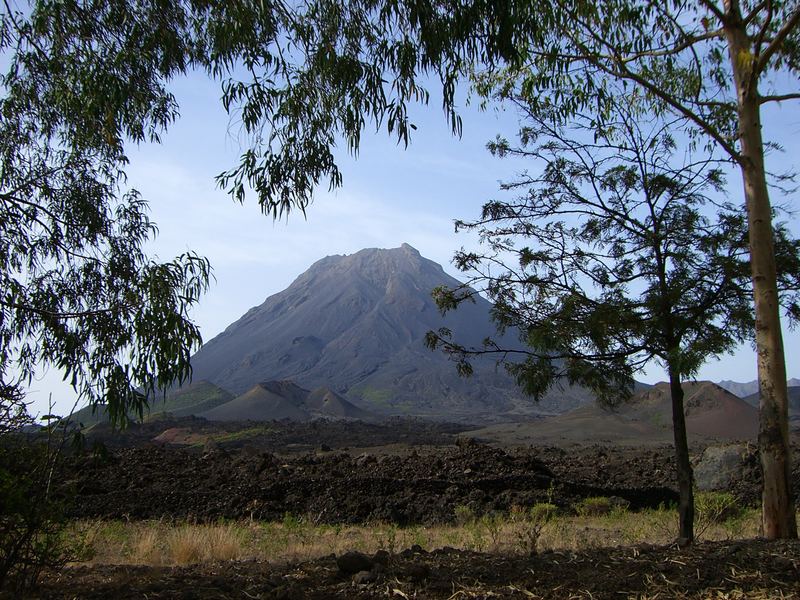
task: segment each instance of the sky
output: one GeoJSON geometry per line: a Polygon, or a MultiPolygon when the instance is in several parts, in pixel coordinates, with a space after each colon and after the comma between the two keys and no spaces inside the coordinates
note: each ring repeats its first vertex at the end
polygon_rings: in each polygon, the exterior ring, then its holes
{"type": "MultiPolygon", "coordinates": [[[[159,146],[150,144],[130,149],[129,183],[149,201],[152,216],[160,231],[149,250],[165,261],[190,249],[210,259],[216,279],[192,314],[207,342],[248,310],[284,288],[316,261],[328,255],[353,253],[367,247],[393,248],[407,242],[458,278],[465,278],[450,263],[456,249],[478,247],[474,235],[454,232],[454,219],[474,219],[485,201],[499,196],[499,182],[510,179],[527,166],[521,163],[492,157],[484,146],[499,133],[512,137],[517,126],[516,114],[496,109],[482,111],[470,106],[461,107],[465,131],[460,139],[453,136],[437,100],[411,113],[417,129],[407,150],[384,133],[364,134],[357,158],[342,152],[339,156],[344,185],[331,193],[323,183],[305,217],[298,211],[277,222],[261,213],[253,197],[240,206],[215,185],[214,175],[235,165],[240,151],[237,122],[226,114],[221,105],[219,85],[197,73],[176,81],[173,90],[181,107],[181,118],[170,128],[159,146]]],[[[800,113],[790,104],[775,108],[764,117],[765,139],[781,142],[786,151],[767,160],[771,169],[784,171],[800,153],[800,113]]],[[[33,414],[67,414],[75,403],[75,396],[56,371],[43,372],[28,388],[33,414]]],[[[755,350],[747,344],[722,360],[711,360],[700,372],[697,379],[748,381],[756,379],[755,350]]],[[[799,377],[800,332],[784,329],[788,375],[799,377]]],[[[636,378],[649,383],[665,380],[664,371],[656,366],[636,378]]],[[[732,200],[741,201],[741,182],[735,175],[729,179],[732,200]]]]}

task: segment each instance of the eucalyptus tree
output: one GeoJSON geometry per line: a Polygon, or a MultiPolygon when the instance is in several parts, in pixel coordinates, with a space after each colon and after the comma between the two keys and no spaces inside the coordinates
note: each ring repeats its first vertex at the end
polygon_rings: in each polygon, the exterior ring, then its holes
{"type": "MultiPolygon", "coordinates": [[[[80,23],[67,13],[79,7],[66,3],[41,3],[24,12],[7,7],[0,21],[0,37],[5,69],[0,78],[0,373],[0,413],[20,409],[18,391],[43,367],[58,368],[81,397],[93,403],[106,402],[112,419],[120,423],[144,408],[147,395],[189,376],[189,355],[200,343],[200,333],[188,314],[208,285],[211,268],[206,260],[190,252],[165,263],[149,257],[144,250],[157,228],[148,217],[146,200],[126,184],[124,142],[154,141],[176,114],[174,102],[152,74],[181,65],[168,51],[113,52],[115,30],[94,31],[88,5],[80,23]]],[[[128,34],[142,42],[170,18],[159,12],[149,24],[149,33],[128,34]]]]}
{"type": "MultiPolygon", "coordinates": [[[[573,115],[568,125],[554,125],[552,119],[522,102],[521,109],[527,110],[517,146],[500,137],[489,146],[496,155],[522,157],[531,163],[531,169],[501,188],[516,194],[513,199],[488,201],[476,222],[457,222],[457,229],[478,230],[484,251],[457,253],[454,262],[469,278],[457,289],[439,288],[433,294],[445,312],[483,292],[493,303],[493,316],[501,331],[518,331],[523,348],[507,348],[487,339],[484,347],[470,348],[454,342],[448,329],[428,333],[428,346],[446,350],[460,363],[460,371],[469,373],[472,355],[497,354],[522,387],[535,398],[563,380],[588,386],[608,405],[624,400],[631,394],[634,373],[656,363],[668,373],[679,492],[680,540],[693,541],[693,483],[684,412],[682,381],[693,376],[708,358],[723,355],[753,336],[753,319],[746,223],[743,214],[723,199],[724,182],[719,163],[700,153],[682,152],[673,134],[684,119],[660,120],[637,112],[636,101],[619,95],[600,130],[591,116],[573,115]]],[[[783,296],[790,314],[796,317],[800,271],[800,245],[779,228],[776,239],[784,267],[782,281],[793,292],[783,296]]]]}

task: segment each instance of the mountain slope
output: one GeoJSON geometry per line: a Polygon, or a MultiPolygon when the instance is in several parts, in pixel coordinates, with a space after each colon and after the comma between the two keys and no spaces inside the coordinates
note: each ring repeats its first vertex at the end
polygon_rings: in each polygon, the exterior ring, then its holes
{"type": "MultiPolygon", "coordinates": [[[[165,397],[157,397],[151,401],[144,416],[160,413],[169,413],[176,417],[194,415],[211,409],[232,400],[235,396],[229,392],[207,381],[196,378],[194,382],[180,389],[170,391],[165,397]]],[[[103,422],[108,422],[108,417],[105,405],[100,405],[94,410],[90,407],[85,407],[75,413],[72,417],[73,421],[87,427],[103,422]]],[[[139,416],[131,414],[130,418],[135,421],[139,416]]]]}
{"type": "Polygon", "coordinates": [[[243,421],[248,420],[263,421],[289,419],[302,421],[309,420],[310,416],[303,406],[303,401],[308,392],[292,384],[288,385],[275,385],[282,382],[267,382],[258,384],[243,394],[228,402],[197,415],[210,420],[221,421],[243,421]]]}
{"type": "MultiPolygon", "coordinates": [[[[795,385],[791,385],[787,388],[789,405],[788,406],[789,413],[793,415],[800,415],[800,386],[795,385]]],[[[756,392],[743,398],[744,401],[755,407],[759,407],[760,396],[759,392],[756,392]]],[[[790,384],[793,381],[798,381],[796,380],[790,380],[790,384]]]]}
{"type": "Polygon", "coordinates": [[[265,380],[290,379],[305,388],[327,387],[368,409],[386,414],[488,418],[503,413],[564,412],[590,399],[586,390],[572,388],[553,393],[537,407],[521,394],[510,377],[490,359],[476,361],[475,375],[467,380],[459,377],[447,356],[424,347],[425,332],[445,326],[451,329],[461,343],[479,346],[486,337],[496,335],[489,318],[490,304],[481,297],[442,318],[429,293],[438,285],[458,286],[459,282],[444,272],[440,265],[422,257],[417,250],[406,244],[396,249],[367,249],[348,256],[329,256],[314,264],[285,290],[266,299],[201,348],[192,360],[195,375],[238,394],[265,380]]]}
{"type": "MultiPolygon", "coordinates": [[[[629,402],[612,411],[595,404],[586,405],[564,414],[525,423],[495,425],[464,434],[498,442],[510,444],[547,444],[612,442],[637,445],[646,444],[671,444],[673,440],[670,393],[668,383],[660,383],[634,395],[629,402]]],[[[691,441],[734,440],[756,440],[759,416],[754,408],[719,386],[710,382],[683,382],[687,432],[691,441]]]]}
{"type": "Polygon", "coordinates": [[[284,380],[259,383],[243,394],[226,403],[199,414],[203,418],[216,421],[264,421],[290,419],[296,421],[306,421],[316,418],[373,420],[376,416],[357,407],[328,388],[319,388],[311,392],[298,386],[292,382],[284,380]]]}
{"type": "MultiPolygon", "coordinates": [[[[718,383],[719,386],[727,390],[741,398],[746,399],[751,396],[758,394],[758,381],[754,380],[747,382],[739,382],[727,380],[723,380],[718,383]]],[[[800,386],[800,379],[792,378],[787,381],[787,387],[796,387],[800,386]]]]}
{"type": "MultiPolygon", "coordinates": [[[[685,411],[687,431],[701,438],[755,439],[758,427],[758,415],[756,410],[740,398],[716,384],[706,381],[683,382],[685,411]]],[[[650,389],[635,395],[631,402],[621,407],[620,413],[632,419],[650,422],[670,429],[672,425],[672,416],[669,384],[662,382],[650,389]]]]}

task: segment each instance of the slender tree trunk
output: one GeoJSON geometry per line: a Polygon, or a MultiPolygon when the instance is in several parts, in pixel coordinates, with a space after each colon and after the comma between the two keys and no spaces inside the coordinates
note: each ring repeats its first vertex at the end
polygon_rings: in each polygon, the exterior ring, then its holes
{"type": "Polygon", "coordinates": [[[788,433],[788,396],[778,298],[771,209],[765,173],[757,74],[753,74],[753,57],[737,0],[725,0],[726,16],[725,28],[737,94],[741,155],[740,160],[748,218],[750,253],[754,296],[760,401],[758,442],[763,473],[762,508],[763,535],[769,539],[798,537],[790,481],[790,451],[788,433]]]}
{"type": "Polygon", "coordinates": [[[679,376],[670,365],[669,372],[673,427],[679,494],[679,542],[683,544],[693,543],[694,537],[694,509],[693,486],[693,472],[690,460],[684,410],[684,393],[679,376]]]}

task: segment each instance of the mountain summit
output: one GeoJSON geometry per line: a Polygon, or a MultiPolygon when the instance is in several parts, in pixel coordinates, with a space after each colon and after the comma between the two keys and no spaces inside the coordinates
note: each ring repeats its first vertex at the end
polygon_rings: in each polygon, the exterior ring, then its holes
{"type": "Polygon", "coordinates": [[[443,317],[431,297],[431,290],[439,285],[458,286],[459,282],[408,244],[392,249],[365,249],[351,255],[327,256],[314,264],[285,290],[269,297],[261,305],[253,308],[199,350],[192,360],[194,379],[204,379],[239,395],[266,380],[292,380],[307,390],[325,386],[370,410],[385,414],[481,418],[506,413],[562,412],[589,399],[584,390],[558,392],[538,406],[521,394],[510,377],[490,359],[475,362],[475,374],[467,380],[458,376],[452,362],[442,353],[429,351],[423,343],[427,330],[450,327],[458,341],[476,346],[496,332],[489,316],[490,302],[480,298],[443,317]]]}

